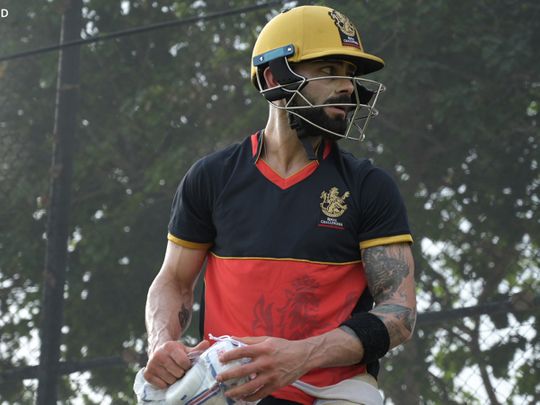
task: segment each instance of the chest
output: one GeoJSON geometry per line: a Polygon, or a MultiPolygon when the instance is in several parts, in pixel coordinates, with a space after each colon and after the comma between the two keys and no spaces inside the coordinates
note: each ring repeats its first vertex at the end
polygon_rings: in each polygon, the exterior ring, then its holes
{"type": "Polygon", "coordinates": [[[220,192],[213,213],[213,219],[217,233],[214,249],[216,254],[231,257],[257,257],[290,258],[329,262],[344,262],[358,260],[360,255],[358,241],[360,215],[355,196],[357,192],[340,174],[335,168],[327,164],[319,167],[310,175],[293,185],[283,188],[264,176],[253,166],[248,170],[235,174],[220,192]]]}

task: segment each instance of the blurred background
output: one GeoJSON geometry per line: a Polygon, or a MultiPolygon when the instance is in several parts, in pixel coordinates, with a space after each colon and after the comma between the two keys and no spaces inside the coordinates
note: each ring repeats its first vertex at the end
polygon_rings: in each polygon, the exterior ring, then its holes
{"type": "MultiPolygon", "coordinates": [[[[162,264],[172,195],[189,166],[201,156],[244,138],[266,125],[267,104],[249,82],[251,48],[261,27],[285,6],[322,3],[231,0],[46,0],[0,0],[0,7],[9,13],[0,19],[0,163],[0,405],[38,403],[38,385],[48,385],[62,404],[133,404],[132,382],[136,371],[145,363],[144,306],[148,287],[162,264]],[[177,19],[184,23],[63,49],[64,67],[59,69],[59,50],[20,57],[9,56],[59,43],[67,9],[78,3],[70,26],[76,38],[88,39],[177,19]],[[59,345],[60,364],[55,365],[54,336],[59,345]],[[46,291],[58,291],[56,302],[46,291]]],[[[356,24],[366,50],[385,59],[386,69],[371,76],[388,87],[377,105],[381,115],[371,122],[365,143],[340,142],[358,157],[367,157],[393,174],[405,198],[413,231],[420,313],[414,339],[384,358],[379,382],[387,404],[535,404],[540,402],[540,343],[538,333],[540,305],[540,169],[538,115],[540,107],[540,3],[534,0],[410,0],[330,0],[323,3],[345,13],[356,24]]],[[[194,344],[199,338],[196,318],[184,339],[194,344]]]]}

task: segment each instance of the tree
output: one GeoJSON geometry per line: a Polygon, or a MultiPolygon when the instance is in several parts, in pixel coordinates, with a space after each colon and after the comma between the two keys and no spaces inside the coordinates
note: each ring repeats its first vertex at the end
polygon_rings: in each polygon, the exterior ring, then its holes
{"type": "MultiPolygon", "coordinates": [[[[539,56],[535,49],[540,8],[532,2],[499,1],[495,2],[417,2],[413,5],[392,1],[364,2],[361,7],[349,6],[370,44],[369,50],[381,55],[389,65],[379,76],[389,89],[381,103],[382,113],[377,125],[372,125],[367,145],[380,165],[394,169],[406,199],[414,232],[421,310],[445,309],[494,301],[520,291],[537,291],[539,270],[538,243],[539,182],[537,113],[539,56]]],[[[503,329],[527,319],[504,315],[449,324],[442,330],[420,327],[416,338],[403,354],[387,363],[389,373],[383,376],[383,383],[394,403],[413,403],[406,392],[421,396],[425,401],[460,402],[474,403],[476,393],[469,387],[458,386],[456,377],[467,368],[478,367],[484,392],[480,395],[497,404],[496,387],[501,379],[515,380],[516,388],[507,399],[516,399],[518,394],[531,396],[538,387],[530,383],[530,370],[538,364],[538,358],[525,361],[519,373],[509,377],[508,372],[514,357],[538,351],[538,337],[520,336],[503,329]],[[481,326],[509,335],[489,344],[481,326]],[[412,365],[414,372],[399,366],[401,362],[412,365]]],[[[501,391],[498,401],[507,400],[501,391]]],[[[537,316],[530,321],[537,325],[537,316]]]]}
{"type": "MultiPolygon", "coordinates": [[[[244,94],[249,87],[239,70],[247,71],[245,60],[247,45],[244,41],[246,26],[242,15],[232,19],[195,24],[186,28],[165,30],[106,43],[99,43],[82,49],[80,126],[76,157],[69,267],[67,276],[64,335],[62,358],[68,360],[120,354],[126,347],[144,351],[144,300],[148,286],[158,269],[164,249],[168,214],[173,193],[183,174],[196,158],[234,139],[239,140],[257,127],[249,128],[249,117],[255,110],[240,115],[235,112],[236,106],[249,105],[244,94]],[[239,121],[232,123],[229,117],[239,115],[239,121]],[[207,53],[201,53],[202,43],[207,53]]],[[[29,183],[20,196],[11,194],[9,203],[18,216],[7,210],[2,212],[7,226],[18,238],[3,234],[1,271],[6,293],[4,307],[16,312],[34,309],[26,323],[6,316],[2,339],[10,345],[5,350],[6,359],[24,351],[25,343],[20,337],[31,336],[38,318],[40,274],[43,257],[43,234],[46,214],[47,179],[42,174],[47,173],[50,150],[45,135],[32,162],[18,162],[21,168],[12,167],[2,185],[12,186],[20,175],[29,183]],[[12,263],[18,255],[26,261],[15,267],[12,263]],[[37,230],[32,233],[21,227],[21,222],[37,230]],[[14,284],[25,273],[20,288],[14,284]],[[24,239],[31,239],[32,244],[20,245],[24,239]],[[17,304],[9,295],[19,294],[17,304]],[[36,200],[45,205],[36,207],[36,200]]],[[[118,2],[94,1],[85,3],[83,14],[86,26],[85,36],[177,18],[183,18],[228,8],[229,2],[213,2],[211,7],[183,2],[164,4],[144,2],[118,2]]],[[[51,91],[47,100],[53,105],[54,62],[49,65],[46,73],[24,72],[14,68],[20,61],[6,64],[3,88],[13,89],[26,111],[40,109],[39,114],[51,116],[43,125],[52,131],[52,112],[44,110],[48,103],[28,97],[34,82],[51,91]]],[[[93,373],[89,383],[96,391],[103,387],[116,403],[131,403],[133,372],[120,368],[93,373]]],[[[2,139],[24,150],[28,143],[16,133],[26,129],[7,114],[1,120],[7,126],[2,139]]],[[[2,399],[32,402],[32,395],[21,396],[21,386],[11,387],[2,386],[2,399]]],[[[7,32],[15,44],[21,34],[16,30],[39,31],[40,25],[33,21],[26,27],[16,27],[15,21],[7,32]]],[[[53,15],[55,4],[42,9],[25,10],[12,8],[9,13],[53,15]]],[[[83,388],[65,378],[60,397],[67,398],[83,388]]],[[[15,358],[5,364],[6,368],[25,364],[15,358]]],[[[249,14],[252,19],[265,21],[263,12],[249,14]]],[[[46,20],[41,23],[58,27],[59,20],[46,20]]],[[[6,104],[14,101],[6,91],[6,104]]],[[[31,364],[37,357],[35,352],[29,355],[31,364]]],[[[248,1],[236,2],[235,6],[248,5],[248,1]]],[[[258,109],[264,113],[265,105],[261,102],[258,109]]],[[[14,103],[14,118],[18,106],[14,103]]]]}

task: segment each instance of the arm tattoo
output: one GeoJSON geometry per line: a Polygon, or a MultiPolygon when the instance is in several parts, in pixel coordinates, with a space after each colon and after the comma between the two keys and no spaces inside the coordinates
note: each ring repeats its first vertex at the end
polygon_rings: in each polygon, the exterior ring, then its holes
{"type": "Polygon", "coordinates": [[[376,305],[370,312],[380,318],[387,327],[390,338],[390,348],[394,347],[406,341],[412,334],[416,318],[416,313],[414,293],[414,288],[410,283],[415,281],[411,280],[414,267],[408,246],[406,250],[402,245],[387,245],[370,248],[363,251],[363,259],[369,288],[376,305]]]}
{"type": "Polygon", "coordinates": [[[403,254],[400,250],[396,249],[391,250],[397,250],[397,255],[391,255],[390,247],[382,246],[378,246],[372,248],[366,249],[363,258],[365,265],[369,288],[376,302],[384,301],[391,298],[397,291],[402,282],[409,273],[409,267],[403,254]]]}
{"type": "Polygon", "coordinates": [[[399,305],[384,304],[378,306],[370,312],[377,316],[385,323],[386,327],[387,326],[391,342],[403,342],[410,336],[413,330],[416,317],[416,310],[399,305]]]}
{"type": "Polygon", "coordinates": [[[180,325],[180,326],[183,333],[190,323],[191,319],[191,311],[187,308],[185,304],[182,304],[182,307],[178,314],[178,317],[180,325]]]}

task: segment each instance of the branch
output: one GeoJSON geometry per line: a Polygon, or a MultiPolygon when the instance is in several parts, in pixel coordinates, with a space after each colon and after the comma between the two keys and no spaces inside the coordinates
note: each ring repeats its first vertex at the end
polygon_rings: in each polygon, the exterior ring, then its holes
{"type": "MultiPolygon", "coordinates": [[[[146,364],[147,359],[146,354],[140,354],[131,350],[125,350],[121,356],[103,357],[78,361],[64,361],[59,363],[59,375],[65,375],[77,372],[81,372],[100,368],[117,367],[124,367],[130,364],[136,364],[141,365],[146,364]]],[[[29,379],[37,379],[39,366],[24,366],[0,372],[0,384],[4,384],[10,381],[15,381],[29,379]]]]}
{"type": "Polygon", "coordinates": [[[497,398],[492,384],[488,373],[486,369],[486,365],[482,358],[482,352],[480,348],[478,343],[479,333],[479,327],[480,323],[479,319],[476,319],[475,326],[475,335],[471,342],[470,346],[472,355],[476,360],[476,365],[478,366],[485,390],[492,405],[501,405],[497,398]]]}
{"type": "Polygon", "coordinates": [[[499,313],[528,312],[540,308],[540,295],[536,295],[531,291],[522,291],[511,296],[508,300],[485,303],[474,306],[442,311],[422,313],[418,315],[417,322],[417,326],[423,326],[433,324],[439,324],[450,320],[461,319],[464,317],[473,317],[484,314],[489,315],[499,313]]]}

